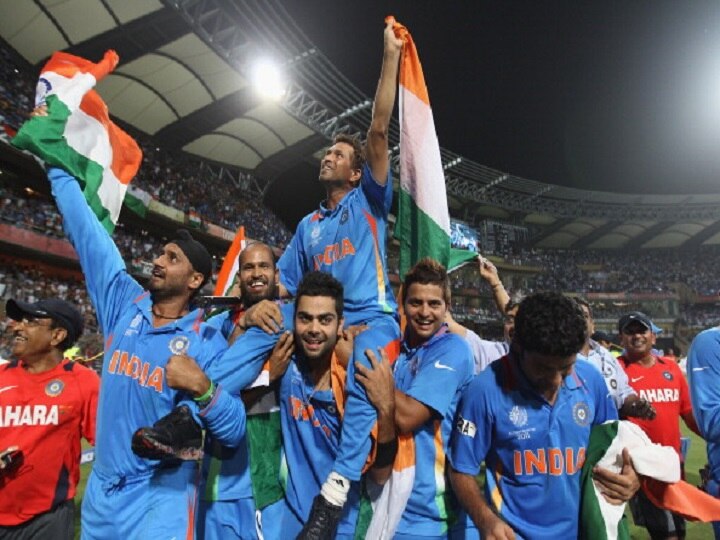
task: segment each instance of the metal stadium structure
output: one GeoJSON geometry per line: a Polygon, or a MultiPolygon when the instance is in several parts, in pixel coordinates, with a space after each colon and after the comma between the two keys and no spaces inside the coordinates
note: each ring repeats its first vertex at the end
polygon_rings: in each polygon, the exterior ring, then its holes
{"type": "MultiPolygon", "coordinates": [[[[260,195],[284,171],[300,161],[310,159],[338,132],[361,132],[370,122],[371,98],[364,94],[317,49],[278,0],[69,0],[65,2],[0,0],[0,37],[30,65],[38,69],[53,51],[60,50],[96,59],[109,47],[118,51],[123,63],[97,87],[118,120],[174,149],[181,149],[210,163],[213,174],[244,183],[260,195]],[[276,103],[263,102],[254,91],[249,80],[248,64],[262,52],[283,63],[289,81],[283,99],[276,103]]],[[[652,248],[697,247],[706,244],[720,244],[720,194],[696,195],[634,195],[575,189],[525,179],[481,165],[448,149],[441,150],[452,213],[472,221],[484,217],[543,226],[532,242],[538,247],[619,249],[627,246],[652,248]]],[[[399,131],[396,122],[391,130],[392,143],[397,154],[399,131]]],[[[652,192],[652,179],[648,179],[648,191],[652,192]]]]}

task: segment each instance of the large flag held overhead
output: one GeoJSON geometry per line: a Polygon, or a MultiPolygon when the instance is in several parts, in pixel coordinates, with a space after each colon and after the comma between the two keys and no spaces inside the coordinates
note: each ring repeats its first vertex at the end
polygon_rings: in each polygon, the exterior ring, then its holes
{"type": "MultiPolygon", "coordinates": [[[[47,104],[48,116],[36,116],[25,122],[12,142],[17,147],[31,152],[50,165],[62,168],[79,180],[88,203],[108,232],[112,231],[118,219],[128,185],[137,172],[142,158],[142,153],[136,142],[110,120],[107,106],[93,89],[99,81],[115,68],[120,58],[114,51],[107,51],[101,61],[96,63],[62,52],[55,52],[41,71],[36,93],[35,107],[47,104]]],[[[131,201],[142,206],[144,201],[131,201]]]]}
{"type": "Polygon", "coordinates": [[[395,21],[394,26],[395,35],[404,40],[400,65],[399,88],[400,140],[400,171],[399,210],[394,235],[400,242],[400,275],[403,276],[420,258],[429,257],[441,262],[449,271],[476,257],[476,253],[451,248],[450,239],[451,232],[443,166],[428,93],[416,47],[407,29],[395,21]]]}

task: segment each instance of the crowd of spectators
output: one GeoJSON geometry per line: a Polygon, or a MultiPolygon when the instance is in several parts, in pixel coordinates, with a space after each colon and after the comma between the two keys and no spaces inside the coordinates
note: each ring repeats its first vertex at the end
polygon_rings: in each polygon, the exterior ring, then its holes
{"type": "Polygon", "coordinates": [[[716,270],[720,257],[720,246],[704,246],[696,249],[669,250],[602,251],[598,250],[514,250],[512,254],[504,253],[504,260],[510,264],[537,267],[541,269],[537,274],[532,274],[526,284],[527,292],[542,290],[559,290],[583,293],[599,292],[610,293],[663,293],[674,292],[678,285],[684,285],[697,294],[704,296],[714,296],[720,294],[720,275],[716,270]]]}
{"type": "MultiPolygon", "coordinates": [[[[92,357],[102,350],[102,341],[98,333],[98,326],[94,310],[91,304],[83,281],[50,276],[37,269],[11,265],[0,265],[0,303],[4,304],[7,300],[13,298],[28,302],[34,302],[46,298],[60,298],[72,303],[80,310],[83,315],[85,324],[85,336],[79,343],[81,350],[79,354],[84,357],[92,357]]],[[[12,333],[9,329],[9,320],[5,317],[0,324],[0,358],[10,358],[12,333]]]]}
{"type": "Polygon", "coordinates": [[[27,117],[33,106],[33,94],[36,82],[29,76],[15,63],[11,53],[0,45],[0,122],[3,126],[7,126],[16,131],[27,117]]]}
{"type": "Polygon", "coordinates": [[[284,248],[290,240],[291,234],[278,217],[268,209],[258,200],[227,180],[220,183],[205,165],[180,153],[174,153],[158,148],[138,137],[143,153],[143,163],[134,181],[134,185],[150,193],[153,198],[186,214],[197,214],[205,221],[219,225],[234,232],[241,225],[245,225],[246,235],[277,247],[284,248]]]}

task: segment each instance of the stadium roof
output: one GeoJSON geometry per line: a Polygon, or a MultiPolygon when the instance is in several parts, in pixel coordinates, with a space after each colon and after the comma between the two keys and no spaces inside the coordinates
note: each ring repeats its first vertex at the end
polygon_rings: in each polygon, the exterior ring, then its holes
{"type": "MultiPolygon", "coordinates": [[[[0,0],[0,36],[33,66],[40,67],[53,51],[61,50],[98,60],[106,49],[115,48],[122,60],[117,70],[100,83],[98,89],[117,118],[166,145],[252,174],[267,186],[288,169],[309,158],[325,145],[329,137],[340,131],[358,132],[368,126],[372,99],[345,77],[300,29],[279,0],[254,1],[212,0],[69,0],[62,2],[0,0]],[[289,80],[285,97],[278,103],[262,100],[250,84],[248,71],[252,60],[266,54],[282,62],[289,80]]],[[[443,150],[448,190],[454,214],[470,219],[486,216],[546,225],[545,232],[538,237],[537,245],[545,247],[667,247],[720,242],[720,195],[633,195],[576,189],[525,179],[480,164],[449,150],[443,150]]],[[[395,146],[399,138],[396,123],[390,133],[395,146]]]]}

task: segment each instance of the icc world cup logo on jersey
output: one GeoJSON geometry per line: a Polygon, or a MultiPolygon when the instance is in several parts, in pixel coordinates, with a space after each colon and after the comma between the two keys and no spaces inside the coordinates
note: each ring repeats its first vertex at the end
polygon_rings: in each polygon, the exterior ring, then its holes
{"type": "Polygon", "coordinates": [[[56,379],[51,381],[46,385],[45,390],[46,395],[51,397],[55,397],[61,394],[64,388],[64,383],[60,380],[56,379]]]}
{"type": "Polygon", "coordinates": [[[528,415],[526,409],[522,407],[516,405],[510,410],[509,415],[509,420],[517,427],[522,427],[526,425],[528,420],[528,415]]]}

